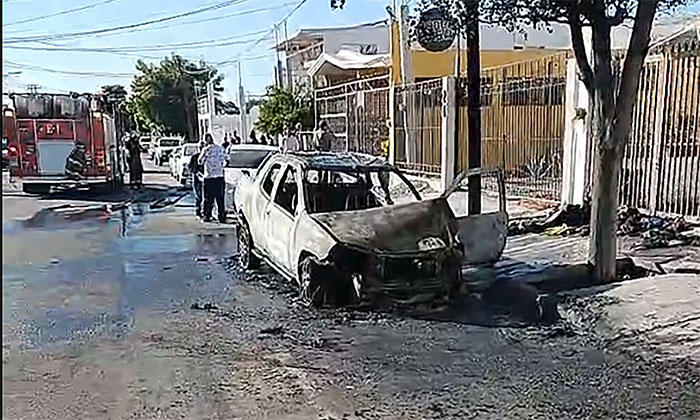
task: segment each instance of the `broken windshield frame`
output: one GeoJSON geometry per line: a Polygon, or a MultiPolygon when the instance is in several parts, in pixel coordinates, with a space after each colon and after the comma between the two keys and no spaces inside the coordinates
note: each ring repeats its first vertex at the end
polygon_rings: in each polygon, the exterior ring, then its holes
{"type": "Polygon", "coordinates": [[[386,206],[408,201],[421,201],[420,195],[412,184],[401,173],[390,167],[375,168],[308,168],[304,170],[303,181],[304,201],[309,214],[332,212],[361,210],[386,206]]]}

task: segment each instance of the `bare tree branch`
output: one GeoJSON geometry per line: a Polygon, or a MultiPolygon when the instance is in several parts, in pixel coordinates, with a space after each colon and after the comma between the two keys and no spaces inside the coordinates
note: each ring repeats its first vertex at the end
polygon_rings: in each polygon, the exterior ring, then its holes
{"type": "Polygon", "coordinates": [[[586,52],[581,22],[577,12],[571,11],[569,18],[569,26],[571,34],[572,46],[577,63],[581,73],[583,83],[590,94],[593,94],[593,85],[594,75],[588,58],[586,52]]]}
{"type": "Polygon", "coordinates": [[[619,148],[623,146],[629,133],[631,122],[631,110],[634,103],[639,85],[639,79],[648,50],[652,25],[657,8],[659,0],[646,0],[639,3],[631,37],[621,76],[621,82],[617,97],[613,121],[611,129],[612,134],[611,138],[620,142],[614,145],[619,148]]]}

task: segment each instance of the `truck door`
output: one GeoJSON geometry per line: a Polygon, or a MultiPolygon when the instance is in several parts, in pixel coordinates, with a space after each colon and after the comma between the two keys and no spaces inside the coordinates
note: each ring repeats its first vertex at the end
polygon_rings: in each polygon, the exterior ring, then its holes
{"type": "Polygon", "coordinates": [[[265,213],[269,253],[271,259],[291,275],[295,272],[294,264],[291,260],[291,247],[293,235],[297,224],[299,213],[300,187],[299,170],[292,165],[288,165],[277,183],[272,202],[268,203],[268,207],[265,213]]]}
{"type": "Polygon", "coordinates": [[[266,170],[263,175],[260,185],[260,191],[254,193],[250,212],[247,216],[252,237],[256,247],[262,249],[267,255],[269,253],[266,224],[265,214],[272,199],[274,189],[282,167],[281,163],[272,163],[266,170]]]}

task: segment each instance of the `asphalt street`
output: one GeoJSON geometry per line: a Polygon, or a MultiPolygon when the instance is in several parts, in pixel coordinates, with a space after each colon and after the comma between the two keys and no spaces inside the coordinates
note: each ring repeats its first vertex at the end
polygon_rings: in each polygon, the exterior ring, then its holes
{"type": "MultiPolygon", "coordinates": [[[[700,419],[700,279],[695,275],[638,279],[604,287],[569,290],[561,296],[560,310],[564,319],[553,325],[534,325],[515,321],[505,315],[488,324],[470,314],[476,311],[465,296],[456,311],[446,316],[305,308],[297,302],[295,288],[267,269],[245,273],[236,264],[235,224],[203,224],[195,220],[190,196],[154,209],[153,203],[182,193],[166,174],[146,173],[147,191],[94,196],[88,193],[66,193],[48,197],[25,196],[5,184],[3,199],[3,419],[502,419],[506,418],[581,419],[700,419]],[[100,205],[121,202],[127,196],[134,202],[119,211],[99,211],[100,205]],[[41,211],[69,204],[59,211],[41,211]]],[[[526,275],[512,267],[540,267],[552,258],[538,252],[538,244],[553,239],[527,235],[510,241],[500,272],[515,277],[526,275]]],[[[570,245],[548,244],[563,262],[583,253],[584,241],[566,239],[570,245]]]]}

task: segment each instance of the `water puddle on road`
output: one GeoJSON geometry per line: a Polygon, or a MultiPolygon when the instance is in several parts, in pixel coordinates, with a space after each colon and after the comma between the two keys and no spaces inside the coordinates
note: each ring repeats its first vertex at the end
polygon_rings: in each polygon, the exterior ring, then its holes
{"type": "Polygon", "coordinates": [[[67,206],[39,214],[25,220],[3,222],[3,244],[5,249],[3,253],[3,341],[12,346],[21,345],[36,348],[56,344],[67,344],[88,339],[95,335],[121,339],[132,331],[139,318],[136,314],[147,317],[149,323],[175,309],[187,307],[195,299],[215,299],[227,291],[229,276],[212,274],[221,269],[217,261],[236,252],[235,231],[232,226],[204,225],[195,221],[185,199],[177,204],[151,211],[146,204],[132,204],[107,214],[101,206],[73,207],[67,206]]]}

